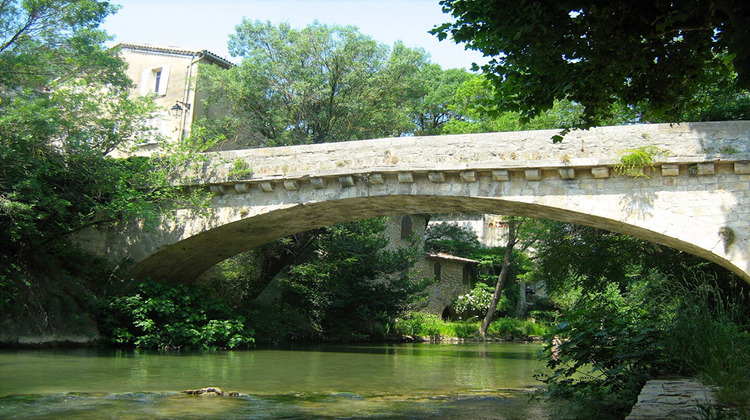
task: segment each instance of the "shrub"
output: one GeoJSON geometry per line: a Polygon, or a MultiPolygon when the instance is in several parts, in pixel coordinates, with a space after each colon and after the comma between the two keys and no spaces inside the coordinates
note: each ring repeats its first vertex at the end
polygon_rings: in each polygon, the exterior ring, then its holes
{"type": "Polygon", "coordinates": [[[466,339],[472,338],[478,335],[478,331],[479,325],[477,322],[468,322],[464,322],[452,323],[452,331],[454,336],[459,338],[466,339]]]}
{"type": "MultiPolygon", "coordinates": [[[[460,320],[476,320],[481,319],[485,316],[490,304],[494,290],[491,286],[483,283],[477,283],[473,289],[469,293],[459,296],[453,304],[455,311],[460,320]]],[[[507,310],[510,306],[507,297],[502,294],[497,304],[496,313],[507,310]]]]}
{"type": "Polygon", "coordinates": [[[105,309],[104,334],[112,343],[133,345],[140,348],[164,349],[197,348],[207,349],[221,347],[235,348],[247,346],[254,342],[253,331],[245,327],[245,318],[232,314],[228,306],[207,296],[204,291],[181,284],[173,285],[152,281],[147,281],[138,285],[136,294],[124,296],[117,296],[108,300],[105,309]]]}
{"type": "Polygon", "coordinates": [[[396,323],[395,330],[398,334],[409,336],[428,336],[432,338],[439,338],[442,334],[441,332],[445,324],[443,322],[440,318],[434,315],[415,312],[407,314],[407,315],[396,323]]]}

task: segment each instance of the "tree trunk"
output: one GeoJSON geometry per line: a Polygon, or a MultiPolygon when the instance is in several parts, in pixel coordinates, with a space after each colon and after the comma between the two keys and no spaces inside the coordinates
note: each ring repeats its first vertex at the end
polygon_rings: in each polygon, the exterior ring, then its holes
{"type": "Polygon", "coordinates": [[[522,318],[526,309],[526,282],[519,282],[519,293],[518,300],[515,313],[516,318],[522,318]]]}
{"type": "Polygon", "coordinates": [[[480,327],[479,332],[480,336],[485,336],[490,323],[493,317],[506,280],[512,264],[512,252],[517,240],[518,227],[520,223],[516,218],[511,217],[508,222],[508,226],[509,230],[508,235],[508,241],[506,247],[502,268],[495,287],[491,302],[484,319],[480,327]]]}

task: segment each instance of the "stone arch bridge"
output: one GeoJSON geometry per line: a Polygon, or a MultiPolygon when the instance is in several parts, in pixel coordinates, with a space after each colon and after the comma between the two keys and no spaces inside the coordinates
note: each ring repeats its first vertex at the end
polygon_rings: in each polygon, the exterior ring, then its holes
{"type": "Polygon", "coordinates": [[[363,218],[399,214],[446,213],[486,213],[528,216],[582,224],[628,234],[695,254],[728,268],[750,283],[750,121],[619,126],[572,132],[559,144],[550,141],[556,130],[381,139],[286,147],[227,151],[212,155],[199,170],[191,170],[189,185],[214,192],[209,210],[203,213],[180,209],[155,232],[143,231],[135,221],[104,233],[97,243],[98,249],[114,260],[130,259],[131,274],[138,277],[154,276],[176,281],[191,281],[218,262],[266,242],[312,228],[363,218]],[[623,174],[615,169],[623,155],[646,146],[655,148],[654,163],[638,173],[623,174]],[[244,175],[235,173],[245,167],[244,175]]]}

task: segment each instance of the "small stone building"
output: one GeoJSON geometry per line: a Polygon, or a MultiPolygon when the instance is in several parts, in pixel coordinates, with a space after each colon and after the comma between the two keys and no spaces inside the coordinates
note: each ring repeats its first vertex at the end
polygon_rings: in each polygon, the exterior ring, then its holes
{"type": "MultiPolygon", "coordinates": [[[[441,316],[450,316],[450,306],[459,295],[467,293],[471,290],[470,265],[478,262],[476,261],[451,255],[446,253],[428,253],[418,260],[414,267],[415,275],[418,279],[434,277],[435,282],[426,289],[427,296],[424,303],[417,309],[421,312],[441,316]]],[[[430,217],[426,215],[401,215],[391,217],[385,233],[390,240],[389,247],[396,248],[407,246],[416,241],[420,249],[424,249],[425,233],[430,217]]]]}

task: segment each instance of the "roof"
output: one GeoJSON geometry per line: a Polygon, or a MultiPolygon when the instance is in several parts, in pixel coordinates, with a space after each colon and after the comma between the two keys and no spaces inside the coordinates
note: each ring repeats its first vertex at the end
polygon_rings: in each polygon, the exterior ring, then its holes
{"type": "Polygon", "coordinates": [[[474,260],[460,257],[452,255],[447,253],[441,252],[436,253],[432,252],[427,255],[428,258],[433,258],[453,261],[467,263],[479,263],[479,261],[474,260]]]}
{"type": "Polygon", "coordinates": [[[120,43],[115,46],[121,49],[125,49],[169,54],[189,56],[200,58],[204,58],[222,67],[228,68],[234,66],[235,64],[226,59],[215,54],[207,50],[193,50],[176,47],[165,47],[146,44],[120,43]]]}

